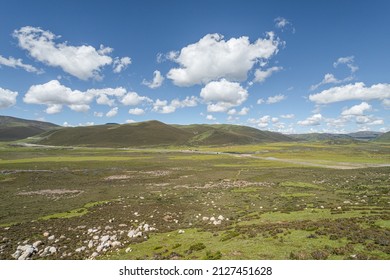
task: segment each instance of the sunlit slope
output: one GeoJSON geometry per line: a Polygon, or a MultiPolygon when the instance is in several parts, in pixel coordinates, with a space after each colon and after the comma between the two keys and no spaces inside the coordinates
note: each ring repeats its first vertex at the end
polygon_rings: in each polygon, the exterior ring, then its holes
{"type": "Polygon", "coordinates": [[[121,125],[117,124],[110,124],[95,126],[67,128],[62,128],[52,132],[42,134],[42,139],[37,143],[48,145],[71,146],[117,147],[132,147],[137,146],[142,147],[146,146],[187,145],[193,146],[202,145],[236,145],[269,142],[291,141],[290,137],[277,133],[265,131],[261,131],[254,128],[232,125],[190,125],[186,126],[176,125],[170,125],[157,121],[149,121],[145,122],[121,125]]]}

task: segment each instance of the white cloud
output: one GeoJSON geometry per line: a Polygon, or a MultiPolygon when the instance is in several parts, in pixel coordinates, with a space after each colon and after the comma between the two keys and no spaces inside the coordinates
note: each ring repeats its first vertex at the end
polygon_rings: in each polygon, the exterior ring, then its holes
{"type": "Polygon", "coordinates": [[[382,105],[386,108],[390,108],[390,99],[385,99],[382,101],[382,105]]]}
{"type": "Polygon", "coordinates": [[[122,100],[121,98],[121,103],[128,106],[136,106],[144,102],[153,102],[151,99],[145,96],[141,96],[139,95],[135,92],[130,92],[123,96],[122,100]]]}
{"type": "Polygon", "coordinates": [[[125,121],[125,123],[130,124],[130,123],[134,123],[137,121],[130,119],[129,119],[125,121]]]}
{"type": "Polygon", "coordinates": [[[142,109],[140,108],[132,108],[134,109],[130,109],[128,112],[129,114],[136,115],[142,115],[146,112],[142,109]]]}
{"type": "Polygon", "coordinates": [[[291,28],[292,32],[295,33],[295,29],[290,22],[286,19],[282,17],[278,17],[274,19],[275,25],[275,27],[281,29],[283,32],[286,29],[291,28]]]}
{"type": "Polygon", "coordinates": [[[275,117],[271,117],[273,118],[271,120],[273,124],[275,124],[279,122],[279,118],[275,117]]]}
{"type": "Polygon", "coordinates": [[[130,57],[121,57],[123,58],[116,57],[113,62],[113,72],[115,73],[119,73],[126,69],[128,65],[130,65],[132,62],[130,57]]]}
{"type": "Polygon", "coordinates": [[[23,99],[25,103],[32,104],[39,104],[48,106],[46,112],[51,113],[51,114],[60,112],[62,105],[67,105],[73,110],[78,110],[83,107],[75,107],[75,105],[87,105],[93,100],[94,96],[91,94],[80,92],[82,91],[74,90],[74,91],[69,88],[62,85],[56,80],[52,80],[47,83],[39,85],[35,85],[31,86],[25,95],[23,99]]]}
{"type": "Polygon", "coordinates": [[[357,116],[356,119],[356,123],[359,124],[371,126],[374,125],[383,125],[384,123],[383,119],[380,119],[373,116],[357,116]]]}
{"type": "Polygon", "coordinates": [[[357,116],[364,115],[364,112],[372,109],[372,106],[365,102],[362,102],[361,104],[353,106],[351,108],[343,110],[344,111],[340,114],[344,116],[349,115],[355,115],[357,116]]]}
{"type": "Polygon", "coordinates": [[[280,102],[285,99],[287,98],[284,95],[280,94],[279,95],[268,97],[266,103],[268,104],[272,104],[280,102]]]}
{"type": "Polygon", "coordinates": [[[214,121],[217,119],[212,115],[207,115],[206,118],[208,120],[214,121]]]}
{"type": "Polygon", "coordinates": [[[156,70],[153,74],[153,80],[151,82],[146,80],[143,80],[142,84],[146,85],[147,86],[152,89],[153,89],[157,88],[161,86],[165,78],[162,76],[160,71],[156,70]]]}
{"type": "Polygon", "coordinates": [[[196,96],[190,96],[192,97],[187,97],[183,100],[175,99],[170,102],[169,104],[167,100],[162,100],[158,99],[154,102],[152,110],[156,112],[166,114],[175,112],[177,108],[193,107],[197,106],[198,102],[198,98],[194,97],[196,96]]]}
{"type": "Polygon", "coordinates": [[[33,66],[28,64],[24,64],[22,61],[22,59],[16,59],[12,57],[6,58],[0,55],[0,66],[2,65],[14,68],[20,68],[28,72],[32,72],[40,74],[43,71],[39,70],[33,66]]]}
{"type": "MultiPolygon", "coordinates": [[[[23,98],[24,102],[30,104],[39,104],[48,106],[45,112],[51,114],[58,113],[62,110],[63,106],[67,106],[72,110],[78,112],[87,112],[90,108],[90,103],[95,99],[98,104],[113,106],[116,102],[112,99],[108,98],[108,96],[113,96],[120,99],[126,93],[126,89],[122,88],[123,87],[115,88],[89,89],[84,92],[77,90],[73,90],[63,85],[57,80],[53,80],[44,84],[31,86],[23,98]]],[[[138,98],[142,99],[145,97],[140,97],[138,98]]]]}
{"type": "Polygon", "coordinates": [[[244,107],[239,111],[238,111],[235,109],[230,109],[227,113],[230,115],[246,115],[248,114],[250,109],[248,107],[244,107]]]}
{"type": "Polygon", "coordinates": [[[254,75],[255,75],[253,82],[257,82],[261,83],[263,82],[274,73],[279,71],[283,69],[282,67],[273,67],[269,68],[264,71],[263,71],[259,69],[256,70],[254,75]]]}
{"type": "Polygon", "coordinates": [[[319,93],[315,94],[309,96],[309,100],[318,104],[328,104],[342,101],[353,100],[364,100],[364,101],[376,99],[383,100],[390,97],[390,84],[375,84],[370,87],[366,87],[364,83],[360,82],[359,83],[344,85],[345,86],[334,87],[323,91],[319,93]]]}
{"type": "Polygon", "coordinates": [[[241,105],[248,97],[248,93],[246,89],[242,88],[239,84],[240,83],[230,82],[225,79],[221,79],[220,81],[214,81],[209,83],[202,88],[200,95],[207,104],[208,102],[208,112],[224,112],[233,107],[241,105]]]}
{"type": "Polygon", "coordinates": [[[263,98],[262,100],[261,98],[257,100],[257,104],[259,105],[264,103],[265,102],[263,98]]]}
{"type": "Polygon", "coordinates": [[[253,119],[255,118],[248,119],[248,122],[252,124],[254,124],[261,128],[264,128],[269,126],[269,122],[271,121],[271,117],[268,115],[264,115],[266,116],[261,117],[258,119],[253,119]]]}
{"type": "Polygon", "coordinates": [[[2,109],[10,107],[15,105],[16,103],[16,99],[18,95],[18,92],[14,92],[10,90],[6,89],[4,89],[0,87],[0,109],[2,109]]]}
{"type": "Polygon", "coordinates": [[[313,126],[320,125],[320,124],[323,119],[322,115],[320,114],[315,114],[309,117],[305,120],[301,121],[298,121],[298,124],[304,126],[313,126]]]}
{"type": "Polygon", "coordinates": [[[113,108],[105,114],[107,115],[105,116],[109,117],[113,117],[117,115],[118,111],[118,107],[115,107],[113,108]]]}
{"type": "Polygon", "coordinates": [[[336,69],[339,65],[347,64],[346,65],[351,71],[351,73],[357,72],[356,71],[360,68],[354,64],[354,56],[350,56],[348,57],[342,57],[338,58],[336,62],[333,63],[333,65],[336,69]]]}
{"type": "Polygon", "coordinates": [[[351,81],[353,78],[354,77],[350,76],[342,80],[338,80],[333,74],[327,73],[324,77],[322,81],[319,83],[310,87],[310,90],[315,90],[319,87],[323,85],[330,84],[338,84],[351,81]]]}
{"type": "Polygon", "coordinates": [[[103,117],[104,113],[103,115],[103,112],[94,112],[94,116],[97,117],[103,117]]]}
{"type": "Polygon", "coordinates": [[[248,71],[258,62],[262,59],[264,60],[268,59],[278,52],[279,41],[272,32],[269,32],[266,38],[257,40],[253,43],[250,43],[249,38],[244,36],[237,38],[232,38],[227,41],[224,40],[222,35],[218,34],[208,34],[195,43],[182,48],[180,52],[170,52],[170,59],[179,64],[180,68],[173,68],[168,72],[167,77],[172,80],[175,85],[180,86],[191,86],[197,84],[205,84],[211,81],[223,78],[234,81],[242,81],[246,80],[248,71]]]}
{"type": "Polygon", "coordinates": [[[291,119],[295,117],[295,115],[293,114],[283,114],[285,115],[281,115],[280,117],[286,119],[291,119]]]}
{"type": "Polygon", "coordinates": [[[28,51],[29,55],[37,60],[50,66],[63,68],[62,70],[82,80],[87,80],[91,78],[96,79],[102,79],[100,74],[101,68],[112,63],[113,59],[107,55],[112,52],[112,48],[106,48],[102,46],[98,50],[93,47],[88,45],[74,46],[67,45],[67,42],[61,43],[56,43],[55,40],[61,37],[50,32],[36,27],[26,26],[14,31],[13,36],[18,39],[19,45],[22,48],[28,51]]]}
{"type": "Polygon", "coordinates": [[[61,112],[63,106],[59,104],[54,104],[52,105],[48,105],[48,106],[45,111],[48,114],[56,114],[61,112]]]}

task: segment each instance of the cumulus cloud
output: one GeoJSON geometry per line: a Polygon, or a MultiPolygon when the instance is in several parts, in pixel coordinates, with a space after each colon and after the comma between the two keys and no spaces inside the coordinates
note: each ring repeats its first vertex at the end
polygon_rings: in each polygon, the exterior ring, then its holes
{"type": "Polygon", "coordinates": [[[357,116],[356,119],[356,123],[359,124],[371,126],[374,125],[380,125],[384,124],[384,123],[383,119],[380,119],[373,116],[357,116]]]}
{"type": "MultiPolygon", "coordinates": [[[[69,107],[73,105],[88,105],[93,99],[93,95],[76,90],[74,91],[69,88],[62,85],[56,79],[44,84],[36,85],[31,86],[25,95],[23,99],[25,103],[32,104],[39,104],[48,106],[46,112],[51,114],[60,112],[62,108],[62,105],[68,105],[69,107]]],[[[77,109],[76,107],[70,108],[73,109],[77,109]]]]}
{"type": "Polygon", "coordinates": [[[313,126],[320,125],[323,118],[321,114],[315,114],[309,117],[305,120],[301,121],[298,121],[298,124],[304,126],[313,126]]]}
{"type": "Polygon", "coordinates": [[[254,74],[255,76],[253,82],[257,82],[261,83],[263,82],[274,73],[279,71],[283,69],[282,67],[272,67],[263,71],[259,69],[256,70],[254,74]]]}
{"type": "Polygon", "coordinates": [[[163,100],[157,99],[153,104],[153,108],[152,110],[156,112],[165,114],[172,113],[176,111],[176,109],[188,107],[193,107],[197,106],[198,102],[198,98],[194,97],[196,96],[192,96],[190,97],[186,97],[184,100],[174,99],[169,103],[167,100],[163,100]]]}
{"type": "Polygon", "coordinates": [[[113,72],[115,73],[119,73],[126,69],[128,65],[130,65],[132,62],[130,57],[124,57],[120,58],[118,57],[114,59],[113,64],[113,72]]]}
{"type": "Polygon", "coordinates": [[[258,99],[256,103],[259,105],[263,104],[265,102],[264,99],[260,98],[261,99],[258,99]]]}
{"type": "Polygon", "coordinates": [[[286,99],[286,96],[281,94],[273,96],[267,98],[266,103],[268,104],[272,104],[280,102],[285,99],[286,99]]]}
{"type": "Polygon", "coordinates": [[[153,74],[153,79],[152,81],[148,81],[144,79],[142,83],[143,84],[147,86],[152,89],[153,89],[157,88],[161,86],[165,78],[162,76],[160,71],[156,70],[153,74]]]}
{"type": "Polygon", "coordinates": [[[172,80],[175,85],[180,86],[191,86],[197,84],[205,84],[211,81],[223,78],[233,81],[242,81],[246,80],[248,71],[259,61],[268,59],[278,52],[279,41],[271,31],[264,39],[259,39],[252,43],[250,42],[248,37],[244,36],[237,38],[232,38],[226,41],[222,35],[218,34],[208,34],[195,43],[182,48],[180,52],[171,52],[169,58],[180,65],[180,67],[171,69],[166,76],[172,80]]]}
{"type": "MultiPolygon", "coordinates": [[[[115,88],[89,89],[84,92],[77,90],[73,90],[63,85],[57,80],[52,80],[47,83],[31,86],[25,95],[23,99],[24,102],[30,104],[38,104],[47,106],[46,113],[51,114],[60,113],[64,106],[68,106],[72,110],[78,112],[87,112],[90,108],[90,103],[96,99],[96,102],[101,105],[113,106],[116,101],[107,97],[110,96],[117,98],[125,97],[126,89],[121,87],[115,88]]],[[[145,99],[147,97],[141,97],[137,96],[141,99],[145,99]]]]}
{"type": "Polygon", "coordinates": [[[206,119],[211,121],[215,121],[217,119],[212,115],[208,115],[207,114],[206,119]]]}
{"type": "Polygon", "coordinates": [[[135,123],[135,120],[129,119],[124,122],[127,124],[135,123]]]}
{"type": "Polygon", "coordinates": [[[113,117],[117,115],[118,111],[118,107],[115,107],[113,108],[109,111],[106,113],[106,117],[113,117]]]}
{"type": "Polygon", "coordinates": [[[22,59],[16,59],[12,57],[6,58],[0,55],[0,66],[3,65],[9,67],[16,68],[20,68],[28,72],[32,72],[40,74],[42,71],[38,69],[31,65],[23,63],[22,59]]]}
{"type": "Polygon", "coordinates": [[[4,109],[15,105],[16,103],[16,99],[18,95],[18,92],[16,92],[6,89],[4,89],[0,87],[0,109],[4,109]]]}
{"type": "Polygon", "coordinates": [[[105,65],[109,65],[114,61],[108,54],[112,53],[112,48],[106,48],[101,45],[100,50],[88,45],[74,46],[70,46],[67,42],[59,43],[55,41],[61,37],[50,32],[36,27],[26,26],[14,31],[13,35],[18,41],[19,45],[22,49],[27,50],[30,56],[47,65],[55,67],[59,67],[64,71],[82,80],[87,80],[91,78],[96,79],[101,79],[100,71],[105,65]]]}
{"type": "Polygon", "coordinates": [[[94,112],[93,116],[94,115],[96,117],[103,117],[104,113],[103,115],[103,112],[94,112]]]}
{"type": "Polygon", "coordinates": [[[248,114],[250,109],[248,107],[244,107],[239,111],[238,111],[235,109],[230,109],[228,112],[229,115],[246,115],[248,114]]]}
{"type": "Polygon", "coordinates": [[[336,68],[340,65],[344,65],[344,64],[350,69],[352,73],[356,72],[359,68],[359,67],[355,65],[354,60],[354,56],[350,56],[346,57],[342,57],[338,58],[336,62],[333,63],[334,68],[336,68]]]}
{"type": "Polygon", "coordinates": [[[261,117],[258,119],[251,118],[249,119],[248,120],[249,123],[254,124],[261,128],[264,128],[269,126],[269,122],[272,120],[270,116],[268,115],[264,115],[266,116],[261,117]]]}
{"type": "Polygon", "coordinates": [[[139,108],[133,108],[132,110],[131,108],[128,112],[129,114],[136,115],[141,115],[145,114],[145,111],[143,109],[139,108]]]}
{"type": "Polygon", "coordinates": [[[309,100],[318,104],[328,104],[342,101],[353,100],[362,100],[366,101],[375,99],[382,100],[390,98],[390,84],[375,84],[370,87],[366,87],[365,83],[359,82],[359,83],[344,85],[345,86],[334,87],[323,91],[319,93],[315,94],[309,96],[309,100]]]}
{"type": "Polygon", "coordinates": [[[147,102],[153,102],[151,99],[145,96],[141,96],[139,95],[135,92],[130,92],[123,96],[122,100],[121,98],[121,103],[128,106],[136,106],[142,103],[147,102]]]}
{"type": "Polygon", "coordinates": [[[382,101],[382,105],[386,108],[390,108],[390,99],[385,99],[382,101]]]}
{"type": "Polygon", "coordinates": [[[362,102],[361,104],[353,106],[351,108],[343,110],[341,114],[341,115],[345,116],[350,115],[354,115],[358,116],[360,115],[364,115],[365,111],[368,111],[372,109],[372,106],[365,102],[362,102]]]}
{"type": "Polygon", "coordinates": [[[247,90],[241,87],[239,83],[227,81],[226,79],[222,79],[219,81],[214,81],[209,83],[204,87],[202,89],[200,95],[203,99],[208,105],[208,112],[224,112],[233,107],[241,105],[247,98],[248,94],[247,90]]]}

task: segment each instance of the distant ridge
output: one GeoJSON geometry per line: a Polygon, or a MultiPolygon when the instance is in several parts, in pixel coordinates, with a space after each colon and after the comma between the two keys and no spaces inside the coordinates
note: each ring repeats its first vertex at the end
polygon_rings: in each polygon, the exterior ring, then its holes
{"type": "Polygon", "coordinates": [[[62,128],[40,135],[41,139],[37,143],[46,145],[69,146],[115,147],[150,146],[187,145],[191,146],[204,145],[230,145],[251,144],[265,142],[269,142],[292,141],[292,138],[275,132],[262,131],[249,127],[234,125],[170,125],[154,120],[152,121],[120,125],[116,124],[111,124],[82,127],[70,127],[62,128]]]}
{"type": "Polygon", "coordinates": [[[11,141],[23,139],[43,133],[43,132],[51,130],[59,127],[58,125],[51,123],[46,122],[29,120],[7,116],[0,116],[0,141],[11,141]]]}

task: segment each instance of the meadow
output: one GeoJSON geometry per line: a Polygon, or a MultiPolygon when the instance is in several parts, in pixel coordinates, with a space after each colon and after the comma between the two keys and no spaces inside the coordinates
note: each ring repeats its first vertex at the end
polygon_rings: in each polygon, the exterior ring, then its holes
{"type": "Polygon", "coordinates": [[[158,147],[145,149],[32,146],[21,146],[3,142],[0,146],[0,259],[14,259],[24,255],[32,259],[390,259],[390,144],[359,142],[345,144],[289,142],[256,145],[191,147],[185,146],[158,147]]]}

